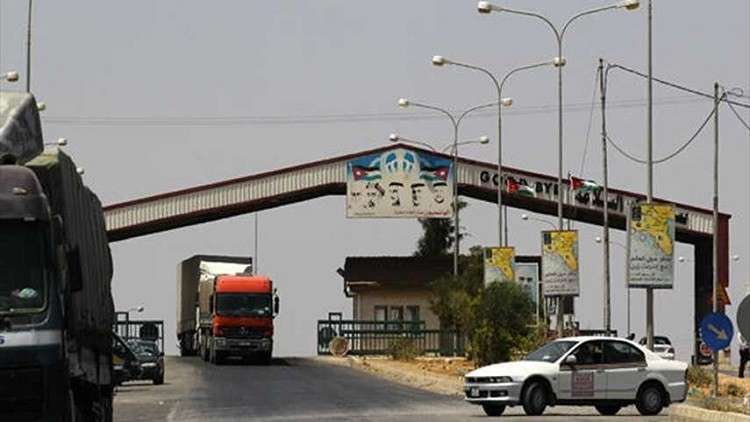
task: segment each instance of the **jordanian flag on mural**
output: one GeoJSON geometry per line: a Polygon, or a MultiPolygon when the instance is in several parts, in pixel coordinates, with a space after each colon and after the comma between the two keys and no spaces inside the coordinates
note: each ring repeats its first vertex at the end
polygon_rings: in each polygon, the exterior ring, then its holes
{"type": "Polygon", "coordinates": [[[602,189],[602,186],[591,180],[586,180],[571,176],[570,181],[570,185],[572,190],[579,191],[583,193],[592,192],[596,192],[602,189]]]}
{"type": "Polygon", "coordinates": [[[534,197],[535,193],[534,189],[528,186],[519,183],[512,179],[506,179],[507,188],[507,192],[513,194],[517,193],[521,195],[534,197]]]}

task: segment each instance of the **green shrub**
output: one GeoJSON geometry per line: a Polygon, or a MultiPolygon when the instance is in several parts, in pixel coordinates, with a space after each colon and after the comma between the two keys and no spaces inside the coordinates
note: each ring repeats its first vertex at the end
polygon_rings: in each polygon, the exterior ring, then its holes
{"type": "Polygon", "coordinates": [[[712,376],[710,372],[704,369],[699,366],[689,366],[687,374],[687,379],[689,386],[704,387],[711,385],[712,381],[712,376]]]}
{"type": "Polygon", "coordinates": [[[408,337],[403,337],[390,341],[388,348],[388,353],[391,358],[395,360],[408,361],[413,360],[418,356],[422,354],[422,350],[414,340],[408,337]]]}
{"type": "Polygon", "coordinates": [[[726,383],[726,391],[727,395],[734,397],[744,397],[745,393],[745,392],[744,388],[736,384],[732,383],[728,383],[727,385],[726,383]]]}

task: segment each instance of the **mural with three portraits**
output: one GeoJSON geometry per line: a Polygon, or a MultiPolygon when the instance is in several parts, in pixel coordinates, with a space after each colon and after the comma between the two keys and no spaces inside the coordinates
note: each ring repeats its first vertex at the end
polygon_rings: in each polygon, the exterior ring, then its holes
{"type": "Polygon", "coordinates": [[[347,162],[346,174],[347,186],[347,218],[447,218],[452,216],[453,188],[453,164],[450,158],[427,153],[400,148],[353,159],[347,162]]]}

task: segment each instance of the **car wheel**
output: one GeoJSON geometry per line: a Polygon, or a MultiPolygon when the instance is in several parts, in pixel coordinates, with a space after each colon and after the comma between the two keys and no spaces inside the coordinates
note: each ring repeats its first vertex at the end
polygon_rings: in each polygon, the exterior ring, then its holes
{"type": "Polygon", "coordinates": [[[164,374],[159,374],[161,375],[157,375],[153,380],[153,384],[156,385],[160,385],[164,383],[164,374]]]}
{"type": "Polygon", "coordinates": [[[537,416],[543,413],[547,405],[547,389],[541,382],[532,382],[525,390],[522,401],[524,412],[530,416],[537,416]]]}
{"type": "Polygon", "coordinates": [[[655,415],[661,412],[664,406],[664,399],[662,389],[657,385],[653,384],[649,384],[640,389],[636,399],[636,407],[641,415],[655,415]]]}
{"type": "Polygon", "coordinates": [[[596,405],[595,407],[598,412],[602,415],[612,416],[613,415],[617,414],[618,412],[621,408],[621,406],[615,405],[596,405]]]}
{"type": "Polygon", "coordinates": [[[502,415],[505,409],[505,405],[492,405],[484,404],[486,405],[482,405],[482,407],[486,415],[492,417],[498,417],[502,415]]]}

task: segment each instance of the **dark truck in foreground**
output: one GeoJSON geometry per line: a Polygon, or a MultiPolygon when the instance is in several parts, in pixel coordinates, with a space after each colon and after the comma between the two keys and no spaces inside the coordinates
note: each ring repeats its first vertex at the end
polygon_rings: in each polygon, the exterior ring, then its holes
{"type": "Polygon", "coordinates": [[[44,151],[36,102],[30,94],[0,93],[0,102],[8,106],[0,110],[0,242],[0,421],[111,421],[113,388],[112,363],[112,328],[114,312],[111,291],[112,264],[101,205],[95,194],[84,185],[72,160],[56,148],[44,151]]]}

